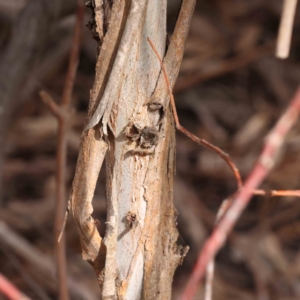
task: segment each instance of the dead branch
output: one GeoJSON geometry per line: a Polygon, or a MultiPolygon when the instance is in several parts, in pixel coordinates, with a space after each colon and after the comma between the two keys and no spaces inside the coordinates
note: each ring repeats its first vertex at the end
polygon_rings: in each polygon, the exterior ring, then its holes
{"type": "Polygon", "coordinates": [[[66,260],[65,239],[61,239],[60,234],[64,221],[64,213],[66,209],[66,193],[65,189],[66,181],[67,142],[68,124],[70,113],[70,106],[73,88],[79,60],[79,54],[82,28],[82,24],[84,13],[83,1],[78,0],[78,4],[76,20],[74,34],[70,56],[68,69],[61,101],[60,105],[57,105],[50,95],[43,91],[40,95],[45,103],[48,105],[58,122],[58,136],[56,161],[57,165],[56,176],[56,203],[54,235],[58,274],[59,294],[60,299],[67,300],[69,299],[69,295],[67,287],[67,275],[66,260]],[[57,241],[60,239],[59,244],[57,241]]]}
{"type": "Polygon", "coordinates": [[[245,183],[243,188],[234,195],[232,203],[209,238],[206,242],[199,256],[196,264],[186,287],[180,299],[188,300],[192,298],[196,291],[199,282],[203,276],[208,263],[212,260],[218,250],[224,243],[229,233],[232,229],[237,220],[251,199],[253,192],[262,182],[274,165],[274,158],[278,150],[282,144],[287,133],[296,121],[300,110],[300,88],[298,88],[294,97],[287,110],[279,120],[274,128],[269,135],[264,148],[257,162],[245,183]]]}
{"type": "MultiPolygon", "coordinates": [[[[72,214],[79,234],[82,250],[83,258],[89,262],[93,267],[99,279],[105,262],[106,249],[95,223],[91,215],[93,211],[92,203],[94,192],[98,177],[108,146],[106,140],[105,142],[99,128],[92,128],[83,132],[78,157],[75,175],[72,186],[72,190],[69,201],[70,201],[72,214]]],[[[120,40],[127,14],[128,5],[128,1],[119,0],[114,2],[111,13],[110,29],[104,37],[103,43],[97,61],[94,85],[90,93],[90,101],[87,120],[91,118],[99,103],[98,99],[104,91],[112,66],[120,40]]],[[[102,26],[102,24],[97,24],[97,26],[102,26]]]]}
{"type": "MultiPolygon", "coordinates": [[[[95,83],[91,94],[88,124],[83,134],[71,198],[73,216],[79,232],[84,258],[91,263],[103,288],[102,293],[103,299],[119,298],[128,299],[170,299],[173,273],[187,251],[176,243],[178,235],[174,221],[175,211],[172,202],[174,147],[174,135],[172,117],[168,108],[167,90],[160,72],[160,66],[147,43],[146,36],[150,36],[156,44],[162,57],[165,53],[166,39],[166,18],[165,11],[166,1],[159,2],[143,0],[132,2],[130,7],[128,1],[117,1],[113,4],[109,28],[104,38],[97,64],[95,83]],[[96,181],[107,149],[107,201],[108,209],[105,246],[91,217],[92,209],[91,203],[96,181]],[[134,216],[134,221],[128,222],[128,215],[134,216]],[[158,101],[151,102],[154,98],[158,101]],[[104,138],[103,133],[108,136],[104,138]]],[[[173,86],[178,74],[190,20],[196,2],[185,0],[182,5],[179,17],[164,63],[170,74],[173,86]]]]}

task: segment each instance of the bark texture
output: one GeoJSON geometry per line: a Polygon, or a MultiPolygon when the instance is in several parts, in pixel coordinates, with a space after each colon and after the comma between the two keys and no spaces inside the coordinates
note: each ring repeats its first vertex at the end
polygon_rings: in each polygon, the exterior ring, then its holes
{"type": "Polygon", "coordinates": [[[183,1],[179,19],[166,56],[166,0],[152,0],[124,1],[120,0],[113,3],[109,28],[104,38],[97,64],[95,84],[91,92],[91,102],[86,129],[83,134],[71,199],[72,213],[79,231],[84,258],[90,262],[96,271],[102,290],[102,299],[170,299],[173,274],[186,252],[185,248],[177,244],[176,213],[173,204],[173,183],[175,152],[175,131],[165,81],[161,73],[161,66],[147,40],[147,36],[152,40],[161,56],[165,58],[164,62],[173,86],[178,73],[190,19],[196,1],[183,1]],[[105,155],[107,171],[107,227],[104,240],[100,237],[92,217],[92,199],[97,178],[105,155]]]}

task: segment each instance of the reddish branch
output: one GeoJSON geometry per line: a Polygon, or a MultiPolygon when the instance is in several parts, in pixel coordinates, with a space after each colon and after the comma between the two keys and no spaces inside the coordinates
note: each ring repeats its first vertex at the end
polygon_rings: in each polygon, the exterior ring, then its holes
{"type": "Polygon", "coordinates": [[[227,237],[241,214],[249,202],[253,193],[262,182],[270,171],[274,164],[276,154],[281,145],[283,144],[284,138],[297,119],[300,109],[300,86],[287,110],[279,120],[274,128],[269,135],[262,152],[257,162],[245,183],[244,187],[234,195],[232,203],[206,242],[198,258],[197,262],[189,279],[187,286],[180,299],[183,300],[187,300],[192,299],[197,289],[198,285],[204,274],[208,263],[213,259],[217,252],[224,243],[227,237]]]}
{"type": "Polygon", "coordinates": [[[0,292],[8,298],[8,299],[13,300],[31,300],[27,296],[20,291],[19,292],[18,288],[5,277],[1,274],[0,275],[0,292]]]}
{"type": "Polygon", "coordinates": [[[277,196],[281,197],[285,196],[294,197],[300,197],[300,190],[275,190],[269,191],[259,190],[255,190],[254,193],[256,195],[262,195],[274,197],[277,196]]]}
{"type": "MultiPolygon", "coordinates": [[[[212,298],[213,285],[214,273],[215,263],[213,258],[208,264],[206,270],[205,277],[204,300],[211,300],[212,298]]],[[[261,190],[256,190],[252,193],[255,195],[260,195],[274,197],[278,196],[280,197],[285,196],[289,196],[300,197],[300,190],[273,190],[269,191],[261,190]]],[[[220,221],[223,217],[228,209],[231,205],[233,201],[233,197],[229,197],[223,201],[217,213],[216,219],[215,222],[215,226],[217,226],[220,221]]]]}
{"type": "Polygon", "coordinates": [[[228,154],[221,150],[220,148],[213,145],[203,139],[201,139],[191,133],[186,129],[182,126],[180,125],[179,120],[177,113],[174,97],[172,93],[171,87],[167,73],[161,58],[150,38],[147,38],[148,41],[156,55],[160,63],[165,78],[172,107],[175,123],[177,129],[190,138],[195,142],[198,144],[203,146],[217,153],[228,165],[232,170],[236,179],[238,188],[242,188],[242,183],[241,176],[238,169],[230,158],[228,154]]]}
{"type": "Polygon", "coordinates": [[[70,55],[68,69],[66,77],[60,105],[56,104],[52,97],[44,91],[40,91],[40,95],[45,104],[49,107],[58,121],[58,135],[56,161],[56,205],[54,231],[56,245],[55,247],[57,264],[59,288],[59,299],[68,300],[69,296],[67,285],[66,256],[65,243],[65,239],[61,239],[59,243],[57,242],[59,238],[61,229],[64,221],[64,213],[66,209],[66,192],[65,188],[66,178],[67,137],[68,123],[70,112],[70,106],[72,95],[79,59],[80,44],[84,11],[83,0],[78,0],[78,4],[76,20],[74,33],[70,55]]]}

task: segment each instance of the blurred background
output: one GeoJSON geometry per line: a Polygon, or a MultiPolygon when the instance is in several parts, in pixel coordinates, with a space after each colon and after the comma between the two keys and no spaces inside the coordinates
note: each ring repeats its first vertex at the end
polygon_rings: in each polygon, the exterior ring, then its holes
{"type": "MultiPolygon", "coordinates": [[[[44,88],[58,101],[63,88],[74,25],[76,1],[0,0],[0,154],[4,159],[0,216],[0,272],[33,299],[57,299],[53,253],[54,242],[53,227],[55,199],[55,176],[56,120],[39,98],[38,92],[44,88]]],[[[282,0],[204,0],[198,2],[193,18],[180,74],[174,90],[180,121],[188,130],[218,146],[229,154],[245,178],[250,171],[263,146],[265,137],[289,103],[299,83],[300,71],[299,6],[295,21],[290,57],[282,62],[273,56],[282,6],[282,0]]],[[[226,244],[217,256],[216,274],[214,284],[214,300],[243,299],[275,300],[300,299],[300,199],[291,197],[254,197],[226,244]]],[[[235,191],[236,183],[230,169],[216,154],[200,147],[181,134],[177,132],[177,174],[175,178],[174,199],[178,213],[178,228],[184,243],[191,247],[183,263],[177,270],[174,279],[174,299],[183,288],[205,239],[211,231],[217,210],[223,199],[235,191]]],[[[73,176],[91,88],[93,83],[96,54],[96,42],[92,39],[90,31],[84,27],[79,67],[72,101],[73,109],[68,140],[68,160],[67,171],[69,192],[73,176]]],[[[68,270],[71,288],[71,299],[99,299],[97,279],[88,263],[82,260],[80,244],[73,221],[69,218],[66,230],[68,270]]],[[[276,165],[261,188],[268,189],[300,189],[300,132],[299,121],[288,136],[276,160],[276,165]]],[[[94,218],[99,220],[99,230],[104,235],[106,210],[105,199],[105,169],[103,166],[94,200],[94,218]]],[[[178,13],[180,1],[169,0],[168,27],[171,34],[178,13]]],[[[202,299],[203,290],[200,288],[196,299],[202,299]]],[[[86,25],[91,11],[86,10],[86,25]]]]}

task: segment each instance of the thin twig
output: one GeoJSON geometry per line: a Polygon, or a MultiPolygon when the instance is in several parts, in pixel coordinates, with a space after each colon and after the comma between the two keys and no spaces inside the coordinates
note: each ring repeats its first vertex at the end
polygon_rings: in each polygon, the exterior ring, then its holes
{"type": "Polygon", "coordinates": [[[12,300],[30,300],[30,298],[25,295],[25,294],[18,290],[18,288],[5,277],[1,274],[0,275],[0,292],[4,295],[9,299],[12,300]]]}
{"type": "MultiPolygon", "coordinates": [[[[204,296],[204,300],[212,300],[213,285],[215,262],[213,258],[208,264],[206,269],[205,276],[204,296]]],[[[300,190],[273,190],[269,191],[261,190],[255,190],[254,192],[253,190],[253,195],[260,195],[273,197],[280,196],[278,197],[287,196],[291,196],[300,197],[300,190]]],[[[217,226],[233,202],[233,197],[229,197],[222,202],[221,206],[218,211],[217,214],[215,222],[215,226],[217,226]]]]}
{"type": "Polygon", "coordinates": [[[73,39],[72,44],[71,52],[70,53],[68,69],[61,101],[61,106],[69,106],[71,101],[73,89],[78,67],[79,61],[79,56],[80,46],[82,31],[82,26],[84,14],[84,4],[83,0],[78,0],[78,4],[76,16],[76,20],[73,39]]]}
{"type": "Polygon", "coordinates": [[[64,118],[63,113],[60,107],[54,100],[50,94],[44,90],[43,90],[39,92],[39,94],[43,102],[48,106],[55,117],[59,120],[64,118]]]}
{"type": "Polygon", "coordinates": [[[300,190],[273,190],[269,191],[261,190],[258,189],[253,192],[254,195],[261,195],[273,197],[281,197],[285,196],[290,197],[300,197],[300,190]]]}
{"type": "Polygon", "coordinates": [[[58,136],[56,156],[56,161],[57,165],[56,170],[56,200],[55,223],[55,245],[57,265],[59,289],[59,299],[64,300],[69,300],[69,293],[67,287],[66,253],[65,246],[65,240],[60,235],[62,227],[64,223],[64,213],[66,209],[66,193],[65,189],[66,179],[66,168],[67,146],[67,137],[68,123],[70,112],[70,104],[78,65],[82,26],[84,11],[83,0],[78,0],[78,4],[75,27],[69,61],[68,71],[66,77],[60,105],[57,105],[50,95],[42,91],[40,94],[44,101],[49,107],[58,120],[58,136]],[[60,243],[57,242],[60,237],[60,243]]]}
{"type": "Polygon", "coordinates": [[[203,249],[199,255],[197,262],[190,277],[187,285],[180,299],[183,300],[188,300],[192,298],[196,292],[198,285],[204,274],[208,263],[213,259],[217,252],[224,243],[229,233],[232,229],[241,214],[249,202],[253,193],[265,178],[273,166],[274,164],[274,158],[278,150],[282,144],[287,133],[296,121],[300,110],[300,86],[287,110],[279,120],[274,128],[269,135],[261,155],[245,183],[244,187],[239,191],[235,195],[231,205],[215,229],[204,245],[203,249]]]}
{"type": "MultiPolygon", "coordinates": [[[[174,97],[171,90],[171,87],[168,76],[163,64],[162,60],[150,38],[147,38],[161,65],[164,75],[170,98],[176,126],[177,129],[189,137],[194,141],[200,145],[204,146],[212,150],[222,157],[232,170],[235,176],[239,188],[240,190],[243,186],[242,180],[239,171],[230,158],[228,154],[223,151],[219,148],[211,144],[204,140],[197,137],[180,125],[175,103],[174,97]]],[[[212,258],[207,265],[206,270],[205,292],[204,299],[206,300],[212,300],[212,288],[214,273],[214,261],[212,258]]],[[[277,190],[268,191],[253,189],[251,194],[255,195],[280,196],[295,196],[300,197],[300,190],[283,190],[275,191],[277,190]]],[[[223,201],[221,206],[218,211],[215,223],[216,228],[234,201],[234,196],[231,196],[223,201]]],[[[280,139],[283,140],[284,135],[280,135],[280,130],[275,130],[276,134],[272,141],[270,136],[269,141],[276,143],[275,139],[279,134],[280,139]]]]}
{"type": "Polygon", "coordinates": [[[195,142],[200,145],[212,150],[218,154],[228,165],[232,170],[236,179],[237,183],[238,189],[242,187],[243,183],[242,182],[241,176],[238,169],[235,165],[231,159],[228,154],[221,150],[220,148],[213,145],[203,139],[201,139],[191,133],[186,129],[182,126],[180,125],[174,98],[172,93],[171,86],[169,81],[168,76],[161,58],[150,38],[148,37],[147,39],[150,45],[157,57],[160,63],[166,82],[169,94],[173,112],[176,128],[195,142]]]}
{"type": "Polygon", "coordinates": [[[298,0],[284,0],[282,13],[277,42],[276,51],[276,56],[279,58],[284,59],[288,57],[289,56],[291,40],[292,36],[293,25],[296,11],[297,1],[298,0]]]}
{"type": "MultiPolygon", "coordinates": [[[[227,153],[226,153],[219,148],[211,144],[205,140],[199,138],[191,133],[186,129],[180,125],[175,103],[174,97],[172,93],[171,87],[167,73],[164,66],[161,58],[150,38],[147,39],[160,62],[164,75],[172,107],[176,128],[191,139],[198,144],[206,147],[212,150],[218,154],[229,166],[232,170],[237,181],[238,189],[242,187],[243,183],[238,169],[232,161],[227,153]]],[[[207,277],[205,288],[205,300],[209,300],[212,299],[212,287],[214,271],[214,262],[215,261],[211,260],[207,268],[207,277]]],[[[216,221],[216,226],[222,217],[225,211],[229,206],[230,203],[228,201],[224,201],[219,211],[216,221]]]]}
{"type": "Polygon", "coordinates": [[[214,271],[215,267],[215,262],[216,261],[212,260],[208,263],[206,270],[205,278],[204,295],[204,300],[212,300],[213,288],[214,271]]]}
{"type": "MultiPolygon", "coordinates": [[[[233,172],[237,182],[238,189],[240,189],[243,185],[240,173],[238,169],[233,162],[228,154],[226,153],[218,147],[211,144],[205,140],[201,139],[189,132],[189,131],[179,124],[176,124],[176,128],[191,139],[198,144],[203,146],[215,152],[226,162],[233,172]]],[[[172,105],[176,110],[174,99],[172,95],[172,99],[171,101],[172,105]]]]}
{"type": "MultiPolygon", "coordinates": [[[[214,259],[212,259],[208,264],[206,270],[205,279],[204,296],[204,300],[211,300],[212,298],[214,273],[215,265],[214,259]]],[[[216,219],[215,222],[215,227],[217,226],[231,205],[233,201],[233,197],[229,197],[223,201],[217,213],[216,219]]]]}

